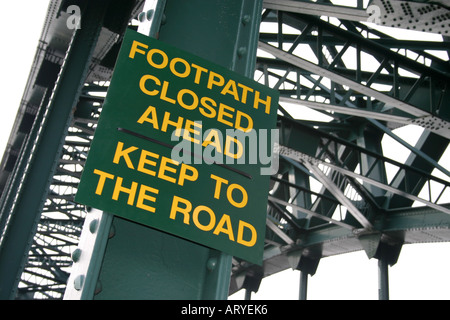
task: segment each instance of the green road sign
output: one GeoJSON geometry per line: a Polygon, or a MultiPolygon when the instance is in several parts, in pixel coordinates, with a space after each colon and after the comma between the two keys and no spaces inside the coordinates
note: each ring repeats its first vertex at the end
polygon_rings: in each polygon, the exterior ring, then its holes
{"type": "Polygon", "coordinates": [[[125,35],[76,197],[76,201],[230,254],[255,263],[261,264],[265,233],[267,196],[269,187],[270,167],[276,165],[272,156],[272,146],[277,137],[275,126],[278,101],[278,92],[225,68],[129,29],[125,35]]]}

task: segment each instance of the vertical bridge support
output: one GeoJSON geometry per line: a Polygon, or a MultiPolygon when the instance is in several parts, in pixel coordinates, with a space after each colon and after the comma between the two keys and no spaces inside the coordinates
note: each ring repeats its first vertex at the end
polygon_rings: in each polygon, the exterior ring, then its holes
{"type": "Polygon", "coordinates": [[[378,259],[378,286],[379,300],[389,300],[389,292],[388,269],[389,266],[393,266],[397,261],[403,244],[402,242],[380,233],[372,233],[372,234],[359,235],[359,239],[369,259],[374,258],[378,259]]]}
{"type": "Polygon", "coordinates": [[[379,300],[389,300],[389,289],[388,268],[388,264],[386,260],[387,259],[381,258],[378,261],[378,275],[379,279],[378,284],[379,300]]]}
{"type": "MultiPolygon", "coordinates": [[[[227,299],[231,273],[231,256],[150,228],[116,217],[112,217],[111,228],[103,227],[96,234],[97,238],[106,240],[106,246],[97,248],[97,257],[90,257],[88,262],[99,263],[96,267],[83,270],[94,270],[89,274],[71,274],[64,299],[227,299]],[[85,294],[81,294],[85,289],[90,291],[85,294]],[[98,259],[99,254],[103,259],[98,259]]],[[[164,23],[159,30],[159,39],[167,43],[207,59],[249,77],[253,77],[262,5],[262,0],[234,0],[225,2],[220,0],[172,0],[166,2],[164,23]]],[[[108,225],[108,219],[100,219],[108,225]]],[[[84,248],[81,248],[80,263],[84,248]]],[[[83,229],[83,234],[91,231],[83,229]]],[[[77,262],[73,268],[77,272],[77,262]]],[[[97,239],[99,244],[104,242],[97,239]]]]}
{"type": "Polygon", "coordinates": [[[320,259],[319,255],[308,252],[303,252],[305,251],[297,251],[290,254],[288,256],[289,263],[292,268],[300,271],[299,296],[299,300],[307,300],[307,292],[308,276],[316,273],[320,259]]]}

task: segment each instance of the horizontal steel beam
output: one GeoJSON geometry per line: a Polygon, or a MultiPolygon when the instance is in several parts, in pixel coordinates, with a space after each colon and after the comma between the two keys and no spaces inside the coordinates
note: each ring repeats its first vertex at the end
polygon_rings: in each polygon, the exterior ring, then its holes
{"type": "Polygon", "coordinates": [[[429,113],[409,104],[396,99],[381,93],[380,92],[349,79],[299,57],[279,49],[266,43],[259,41],[259,48],[264,51],[273,55],[277,58],[285,61],[293,65],[329,79],[341,85],[345,85],[354,90],[362,93],[401,110],[418,117],[425,117],[430,115],[429,113]]]}
{"type": "Polygon", "coordinates": [[[311,101],[297,99],[286,97],[281,96],[279,99],[280,102],[299,105],[300,106],[305,106],[315,110],[326,111],[332,111],[338,113],[359,117],[375,119],[379,120],[384,121],[394,122],[404,124],[412,124],[413,119],[405,117],[382,113],[374,111],[369,111],[364,109],[354,108],[349,107],[311,101]]]}
{"type": "MultiPolygon", "coordinates": [[[[388,48],[416,50],[450,50],[450,43],[443,41],[404,40],[384,38],[375,39],[369,39],[374,43],[388,48]]],[[[346,39],[323,35],[322,38],[324,45],[343,46],[347,43],[346,39]]],[[[280,36],[276,33],[260,33],[260,40],[267,42],[277,42],[280,36]]],[[[315,36],[307,35],[302,38],[302,43],[310,45],[317,45],[317,37],[315,36]]],[[[294,43],[298,36],[295,34],[283,34],[283,43],[294,43]]]]}
{"type": "Polygon", "coordinates": [[[340,75],[292,54],[279,49],[266,43],[259,41],[259,48],[264,51],[271,54],[277,58],[298,67],[309,71],[320,76],[327,78],[341,85],[347,86],[353,90],[362,93],[388,105],[403,111],[418,118],[411,121],[411,122],[421,126],[423,122],[425,128],[446,138],[450,138],[450,123],[444,120],[437,118],[431,114],[406,102],[397,99],[354,81],[340,75]],[[425,125],[431,121],[428,119],[435,119],[439,120],[439,126],[432,127],[425,125]]]}
{"type": "Polygon", "coordinates": [[[298,1],[280,0],[264,0],[263,7],[268,9],[284,11],[312,15],[321,16],[325,16],[354,21],[368,21],[369,15],[365,10],[361,9],[354,8],[335,5],[331,5],[298,1]]]}
{"type": "Polygon", "coordinates": [[[369,184],[392,193],[396,194],[414,201],[417,201],[429,207],[450,215],[450,210],[446,206],[440,205],[424,199],[412,194],[388,185],[365,176],[351,171],[334,164],[315,158],[296,150],[283,146],[279,146],[278,150],[279,154],[290,158],[294,160],[299,161],[303,163],[307,163],[320,164],[331,169],[341,173],[346,176],[361,180],[369,184]]]}
{"type": "Polygon", "coordinates": [[[269,195],[268,200],[279,204],[285,206],[292,208],[293,210],[297,210],[308,215],[312,216],[331,223],[342,227],[348,229],[353,230],[356,228],[353,226],[338,220],[330,218],[315,212],[307,209],[288,202],[269,195]]]}

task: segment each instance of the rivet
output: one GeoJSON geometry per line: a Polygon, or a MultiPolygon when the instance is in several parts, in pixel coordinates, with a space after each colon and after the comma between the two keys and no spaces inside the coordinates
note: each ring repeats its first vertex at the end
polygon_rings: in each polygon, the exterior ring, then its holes
{"type": "Polygon", "coordinates": [[[247,48],[245,47],[240,47],[237,52],[239,57],[240,57],[244,56],[247,52],[247,48]]]}
{"type": "Polygon", "coordinates": [[[146,14],[146,19],[149,21],[152,19],[154,11],[155,10],[151,9],[147,11],[146,14]]]}
{"type": "Polygon", "coordinates": [[[216,268],[217,264],[217,258],[210,258],[209,260],[208,258],[207,264],[207,268],[209,271],[213,271],[216,268]]]}
{"type": "Polygon", "coordinates": [[[141,12],[140,14],[139,12],[138,19],[140,22],[144,22],[146,18],[146,14],[145,12],[141,12]]]}
{"type": "Polygon", "coordinates": [[[95,233],[97,229],[98,223],[98,221],[99,220],[95,219],[91,221],[89,225],[89,229],[91,233],[95,233]]]}
{"type": "Polygon", "coordinates": [[[82,252],[81,249],[77,248],[73,251],[73,252],[71,256],[71,257],[74,262],[78,262],[80,258],[82,252]]]}
{"type": "Polygon", "coordinates": [[[244,15],[242,18],[242,23],[245,25],[250,22],[251,18],[250,15],[244,15]]]}
{"type": "Polygon", "coordinates": [[[95,295],[99,294],[102,290],[102,284],[100,280],[98,280],[96,284],[95,291],[94,290],[94,295],[95,295]]]}
{"type": "Polygon", "coordinates": [[[84,275],[78,275],[74,280],[74,288],[78,291],[80,291],[82,289],[84,282],[84,275]]]}
{"type": "Polygon", "coordinates": [[[112,224],[110,228],[109,235],[108,233],[108,238],[110,239],[114,237],[116,232],[115,228],[116,227],[112,224]]]}

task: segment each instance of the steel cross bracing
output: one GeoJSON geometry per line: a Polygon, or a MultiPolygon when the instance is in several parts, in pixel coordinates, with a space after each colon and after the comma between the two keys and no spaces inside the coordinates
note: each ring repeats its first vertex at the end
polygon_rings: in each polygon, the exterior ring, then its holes
{"type": "Polygon", "coordinates": [[[61,299],[64,294],[72,263],[72,254],[78,245],[86,213],[85,206],[74,202],[74,198],[88,152],[100,111],[102,98],[97,96],[100,94],[105,95],[108,87],[102,82],[85,85],[72,122],[69,127],[57,168],[52,180],[37,229],[19,285],[18,297],[26,299],[61,299]]]}
{"type": "MultiPolygon", "coordinates": [[[[101,108],[101,104],[107,89],[117,51],[111,49],[118,39],[129,20],[141,10],[142,2],[115,4],[110,10],[99,36],[89,69],[78,99],[72,103],[74,107],[66,126],[66,131],[58,158],[54,159],[55,155],[49,153],[48,161],[56,163],[53,176],[49,180],[49,190],[35,190],[44,198],[40,216],[37,220],[29,251],[25,261],[16,293],[16,299],[62,299],[64,294],[74,257],[72,255],[79,244],[79,240],[86,214],[86,206],[73,202],[101,108]],[[112,62],[107,54],[112,54],[112,62]],[[121,12],[117,17],[114,11],[121,12]]],[[[34,139],[33,131],[40,132],[46,125],[47,112],[50,95],[56,86],[75,35],[75,30],[67,28],[65,23],[70,15],[66,11],[67,3],[63,1],[50,1],[39,45],[25,92],[22,105],[27,108],[21,110],[10,138],[8,149],[3,158],[2,169],[2,181],[14,181],[9,185],[2,184],[4,201],[0,220],[3,240],[8,236],[8,227],[12,214],[8,212],[9,196],[20,192],[20,186],[26,173],[20,171],[24,164],[32,162],[33,154],[28,155],[27,150],[37,148],[39,135],[34,139]],[[19,189],[15,189],[15,180],[19,181],[19,189]],[[14,170],[9,169],[15,160],[14,170]],[[40,107],[29,108],[36,105],[40,107]]],[[[95,29],[100,21],[91,18],[92,24],[85,29],[95,29]]],[[[69,3],[85,7],[85,2],[81,1],[69,3]]]]}
{"type": "MultiPolygon", "coordinates": [[[[385,28],[383,32],[364,22],[369,18],[366,1],[355,1],[348,8],[328,1],[279,1],[265,0],[264,4],[255,79],[280,91],[279,121],[280,139],[276,149],[280,157],[280,169],[271,179],[271,190],[268,196],[266,242],[263,267],[254,266],[234,258],[230,294],[242,288],[257,292],[261,278],[288,268],[296,268],[313,275],[318,261],[327,256],[364,249],[369,257],[379,257],[376,249],[385,245],[391,248],[406,243],[450,240],[449,167],[439,161],[447,148],[450,136],[449,82],[450,70],[448,60],[431,54],[429,50],[450,52],[449,41],[398,40],[385,28]],[[381,144],[383,137],[391,137],[410,153],[402,163],[392,159],[385,154],[381,144]],[[411,145],[396,135],[393,130],[412,123],[424,130],[416,145],[411,145]],[[305,110],[313,110],[326,117],[327,121],[307,120],[305,110]]],[[[61,299],[87,210],[73,200],[108,85],[121,35],[103,28],[100,39],[103,55],[95,57],[67,131],[60,158],[49,188],[31,248],[21,277],[17,299],[61,299]]],[[[39,67],[52,56],[65,56],[50,47],[43,46],[36,62],[39,67]]],[[[51,34],[57,22],[58,1],[52,1],[46,31],[51,34]]],[[[139,14],[144,1],[136,1],[130,16],[121,18],[129,22],[139,14]]],[[[414,8],[418,3],[399,1],[414,8]]],[[[386,19],[394,19],[392,11],[386,19]]],[[[46,87],[51,90],[54,79],[46,87]]],[[[33,105],[41,105],[41,101],[33,101],[33,105]]],[[[381,1],[387,6],[389,1],[381,1]]]]}
{"type": "MultiPolygon", "coordinates": [[[[409,29],[408,25],[400,25],[394,30],[382,30],[366,23],[367,13],[361,1],[355,2],[355,8],[333,6],[330,1],[266,1],[262,18],[256,79],[280,92],[279,118],[280,142],[276,149],[280,156],[280,170],[272,179],[273,187],[269,196],[265,259],[260,278],[290,267],[314,275],[320,257],[364,249],[369,258],[386,256],[385,252],[393,253],[388,264],[395,264],[402,244],[415,242],[448,241],[450,168],[439,160],[447,148],[450,136],[449,98],[450,68],[447,54],[450,50],[450,44],[445,37],[442,41],[397,40],[395,34],[400,28],[409,29]],[[410,154],[406,161],[398,162],[383,153],[382,137],[391,137],[410,154]],[[397,136],[393,130],[411,124],[423,128],[423,134],[414,146],[397,136]],[[424,219],[424,232],[413,232],[413,224],[406,226],[400,216],[409,214],[411,219],[424,219]],[[308,121],[308,110],[314,110],[323,116],[321,121],[308,121]],[[424,206],[435,211],[417,211],[413,206],[424,206]],[[444,55],[432,55],[428,49],[436,49],[444,55]]],[[[235,291],[244,286],[242,278],[259,268],[235,260],[235,291]]],[[[446,16],[449,12],[446,7],[434,4],[433,8],[446,16]]],[[[426,10],[427,4],[408,3],[418,10],[426,10]]],[[[392,11],[390,16],[381,17],[385,21],[400,13],[392,11]]],[[[381,1],[387,6],[393,1],[381,1]]],[[[447,34],[439,29],[435,34],[447,34]]],[[[434,21],[430,16],[421,18],[434,21]]]]}

